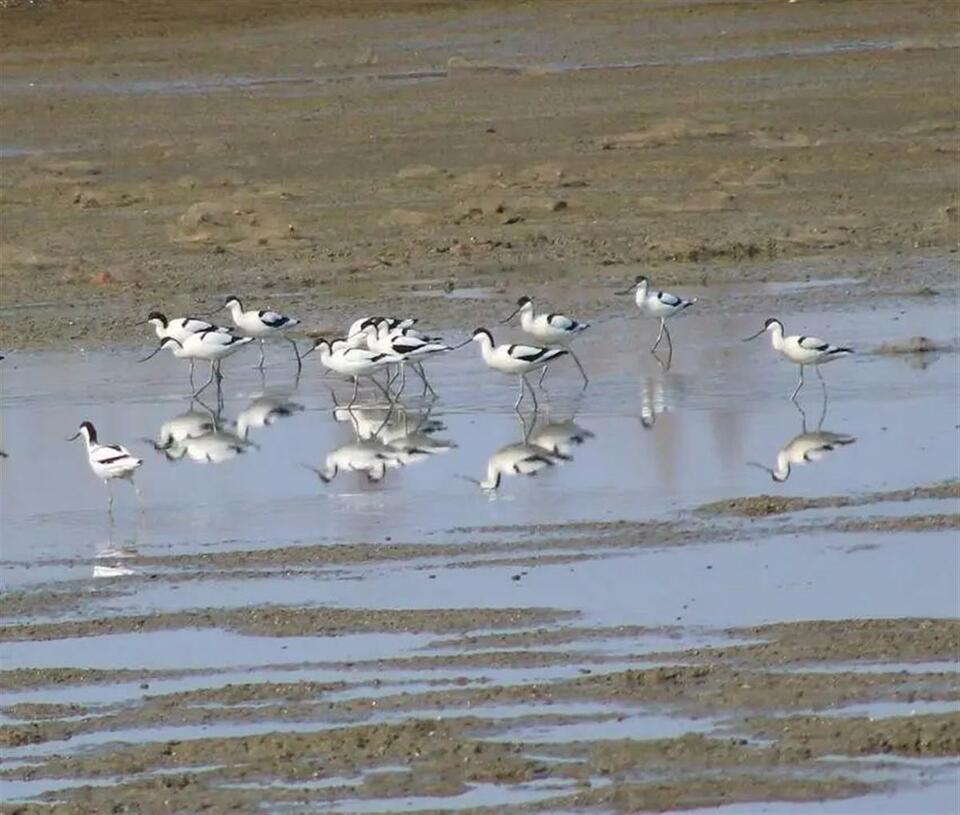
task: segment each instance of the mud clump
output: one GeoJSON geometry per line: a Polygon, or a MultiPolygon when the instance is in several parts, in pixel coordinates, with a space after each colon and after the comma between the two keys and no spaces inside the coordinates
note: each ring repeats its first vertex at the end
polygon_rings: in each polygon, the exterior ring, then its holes
{"type": "Polygon", "coordinates": [[[700,513],[711,515],[735,515],[752,518],[758,518],[815,509],[866,506],[888,502],[905,502],[913,500],[960,498],[960,481],[951,481],[946,483],[900,490],[869,493],[857,496],[840,495],[810,498],[764,495],[727,499],[702,505],[696,510],[700,513]]]}

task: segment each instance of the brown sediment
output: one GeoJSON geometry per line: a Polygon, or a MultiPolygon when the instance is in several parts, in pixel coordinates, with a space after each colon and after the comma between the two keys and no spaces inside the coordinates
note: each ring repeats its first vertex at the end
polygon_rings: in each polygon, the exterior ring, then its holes
{"type": "MultiPolygon", "coordinates": [[[[765,281],[836,277],[838,267],[857,283],[832,288],[831,304],[883,300],[893,291],[945,298],[953,282],[958,216],[952,15],[941,2],[916,2],[909,15],[881,0],[829,8],[760,6],[738,16],[727,6],[538,0],[533,3],[397,0],[262,2],[225,0],[125,3],[110,0],[7,1],[0,6],[5,103],[0,124],[13,153],[2,159],[3,304],[18,314],[0,327],[4,348],[125,345],[132,313],[204,311],[230,290],[297,312],[307,331],[327,331],[388,293],[395,307],[433,321],[496,317],[502,299],[549,281],[554,304],[587,316],[611,312],[610,288],[648,268],[665,284],[750,283],[750,310],[811,307],[802,294],[764,292],[765,281]],[[535,19],[539,36],[513,43],[535,19]],[[633,102],[639,82],[646,102],[640,111],[633,102]]],[[[724,296],[710,303],[713,311],[742,312],[745,303],[724,296]]]]}
{"type": "Polygon", "coordinates": [[[508,627],[555,622],[577,616],[575,612],[536,608],[399,610],[312,608],[266,605],[239,609],[209,608],[178,612],[45,623],[26,623],[0,627],[0,641],[38,641],[122,633],[173,630],[183,628],[222,628],[260,636],[332,635],[367,631],[416,633],[472,630],[495,627],[508,627]]]}
{"type": "Polygon", "coordinates": [[[791,716],[773,719],[767,718],[753,718],[745,721],[742,725],[758,738],[777,739],[785,751],[795,751],[804,756],[836,754],[859,755],[894,754],[908,756],[960,756],[960,712],[946,714],[916,715],[884,718],[879,720],[862,717],[847,717],[791,716]]]}
{"type": "MultiPolygon", "coordinates": [[[[307,333],[328,332],[387,296],[394,307],[445,325],[502,317],[502,303],[549,283],[553,307],[606,318],[629,308],[609,293],[641,270],[666,286],[736,284],[709,304],[714,315],[822,308],[822,298],[763,285],[820,279],[836,310],[856,301],[888,308],[894,295],[948,306],[954,293],[958,226],[954,13],[936,2],[832,4],[715,4],[493,0],[468,4],[439,0],[17,1],[0,2],[4,149],[0,187],[2,304],[0,343],[6,349],[129,344],[131,314],[205,312],[233,290],[301,316],[307,333]]],[[[275,802],[308,812],[329,801],[458,795],[478,783],[552,782],[516,812],[664,810],[754,801],[837,799],[869,790],[853,764],[823,766],[821,755],[957,756],[957,716],[923,714],[923,702],[957,700],[957,676],[949,671],[900,672],[901,662],[954,662],[960,649],[956,622],[941,620],[814,621],[729,630],[730,644],[651,654],[629,640],[672,635],[672,629],[581,627],[563,610],[212,609],[95,619],[113,612],[84,604],[75,620],[22,621],[72,610],[69,592],[16,592],[4,603],[6,639],[49,639],[203,626],[273,636],[409,631],[445,636],[414,656],[311,665],[343,672],[344,682],[253,682],[218,687],[218,672],[43,668],[0,672],[0,688],[26,692],[92,684],[143,683],[119,704],[11,704],[0,738],[9,748],[64,739],[30,765],[4,768],[4,779],[63,778],[77,783],[7,812],[261,812],[275,802]],[[530,708],[517,722],[553,725],[645,713],[726,722],[708,735],[548,744],[521,741],[490,705],[530,708]],[[77,747],[80,735],[150,727],[293,722],[315,731],[77,747]],[[872,719],[816,715],[874,701],[916,703],[922,716],[872,719]],[[560,680],[510,685],[499,669],[567,667],[560,680]],[[158,695],[149,682],[181,675],[205,687],[158,695]],[[430,688],[407,692],[389,671],[409,670],[430,688]],[[603,704],[610,710],[570,716],[550,704],[603,704]],[[349,684],[352,670],[380,670],[384,683],[349,684]],[[461,668],[468,675],[432,686],[433,677],[461,668]],[[346,775],[328,789],[295,786],[346,775]],[[366,721],[384,711],[404,722],[366,721]]],[[[922,499],[957,499],[960,485],[954,482],[911,490],[813,499],[757,496],[707,505],[702,514],[665,524],[594,523],[457,530],[479,539],[462,546],[352,544],[133,558],[130,563],[159,573],[123,581],[237,580],[354,565],[422,560],[431,569],[558,564],[614,550],[802,533],[956,530],[957,514],[835,518],[811,525],[784,513],[922,499]]],[[[882,345],[876,353],[927,353],[930,342],[882,345]]]]}
{"type": "Polygon", "coordinates": [[[888,502],[906,502],[914,500],[960,498],[960,481],[950,481],[942,484],[898,490],[867,493],[862,495],[840,495],[811,498],[765,495],[727,499],[702,505],[697,509],[704,514],[735,515],[747,517],[762,517],[814,509],[864,506],[888,502]]]}

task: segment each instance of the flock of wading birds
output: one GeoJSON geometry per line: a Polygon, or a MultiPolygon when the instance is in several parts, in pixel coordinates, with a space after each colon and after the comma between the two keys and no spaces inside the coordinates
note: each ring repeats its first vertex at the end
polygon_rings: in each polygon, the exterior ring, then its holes
{"type": "MultiPolygon", "coordinates": [[[[567,354],[574,360],[587,387],[588,377],[571,344],[590,324],[559,313],[536,313],[531,297],[521,296],[514,311],[500,323],[507,323],[519,313],[521,326],[538,344],[497,344],[488,328],[477,328],[468,339],[454,347],[415,328],[416,319],[376,317],[356,319],[343,339],[317,339],[304,355],[287,333],[301,323],[297,318],[268,310],[245,310],[238,297],[229,297],[221,308],[229,309],[234,328],[222,327],[197,317],[168,318],[156,311],[147,316],[161,342],[145,361],[167,347],[177,357],[190,360],[192,381],[194,364],[199,360],[210,362],[210,378],[193,394],[194,398],[215,381],[220,388],[222,360],[257,339],[260,346],[259,368],[264,364],[264,340],[275,337],[284,339],[293,346],[299,372],[303,358],[316,350],[324,367],[355,382],[350,407],[355,403],[361,378],[369,379],[391,404],[404,388],[408,364],[423,384],[423,393],[435,394],[423,365],[434,356],[477,342],[484,362],[493,370],[518,377],[520,388],[514,407],[518,411],[527,389],[537,409],[537,392],[526,376],[539,370],[541,384],[550,364],[567,354]],[[375,377],[382,372],[387,376],[383,384],[375,377]]],[[[794,401],[804,384],[804,366],[812,365],[823,382],[819,366],[853,353],[851,348],[834,345],[815,337],[796,335],[785,336],[783,323],[770,317],[759,331],[744,340],[752,340],[769,331],[774,350],[799,367],[799,379],[790,399],[794,401]]],[[[100,442],[94,424],[85,420],[71,440],[81,437],[85,440],[91,470],[110,487],[111,480],[124,479],[134,484],[134,475],[143,462],[121,445],[100,442]]],[[[696,304],[696,298],[686,299],[670,293],[652,290],[646,277],[639,275],[631,286],[619,294],[633,294],[640,313],[659,320],[659,332],[650,352],[655,352],[665,336],[671,355],[672,342],[666,321],[696,304]]]]}

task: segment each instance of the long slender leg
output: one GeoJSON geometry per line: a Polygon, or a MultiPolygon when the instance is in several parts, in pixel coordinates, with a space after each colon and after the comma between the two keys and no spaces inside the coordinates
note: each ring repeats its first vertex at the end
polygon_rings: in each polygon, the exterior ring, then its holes
{"type": "Polygon", "coordinates": [[[263,370],[265,358],[264,353],[264,340],[262,337],[259,341],[259,349],[260,351],[258,367],[259,370],[263,370]]]}
{"type": "Polygon", "coordinates": [[[298,347],[296,343],[293,339],[286,338],[293,348],[295,353],[297,363],[297,367],[298,375],[302,368],[302,358],[298,347]]]}
{"type": "Polygon", "coordinates": [[[112,512],[114,496],[113,496],[111,480],[105,479],[105,484],[108,490],[108,512],[112,517],[112,512]]]}
{"type": "Polygon", "coordinates": [[[804,366],[801,364],[800,369],[799,379],[796,387],[791,397],[791,401],[795,401],[798,394],[804,383],[804,366]]]}
{"type": "Polygon", "coordinates": [[[828,393],[824,378],[818,366],[815,367],[816,372],[821,382],[823,397],[821,415],[817,427],[818,431],[821,429],[826,415],[828,404],[828,393]]]}
{"type": "Polygon", "coordinates": [[[663,324],[663,330],[667,340],[668,344],[669,353],[672,358],[672,341],[669,330],[664,319],[663,324]]]}
{"type": "Polygon", "coordinates": [[[421,395],[424,396],[428,391],[436,398],[437,394],[430,384],[425,373],[422,363],[417,362],[413,364],[414,370],[422,380],[424,387],[421,395]]]}
{"type": "Polygon", "coordinates": [[[191,388],[195,388],[194,378],[195,366],[195,359],[191,358],[190,361],[190,372],[189,379],[191,388]]]}
{"type": "Polygon", "coordinates": [[[517,400],[514,405],[514,409],[518,410],[521,403],[524,397],[524,386],[525,380],[521,375],[520,380],[520,389],[517,400]]]}
{"type": "Polygon", "coordinates": [[[218,386],[222,382],[223,376],[221,370],[221,360],[216,360],[213,364],[213,368],[216,379],[218,386]]]}
{"type": "Polygon", "coordinates": [[[352,406],[356,401],[359,389],[359,377],[354,376],[354,390],[350,401],[347,408],[352,407],[352,406]]]}
{"type": "Polygon", "coordinates": [[[534,408],[534,412],[537,412],[538,408],[538,400],[535,391],[533,387],[526,378],[526,374],[522,375],[522,380],[528,387],[533,400],[534,408]]]}
{"type": "Polygon", "coordinates": [[[651,349],[651,353],[656,350],[660,343],[662,339],[664,333],[665,327],[665,320],[661,317],[660,324],[660,329],[658,335],[654,344],[651,349]]]}
{"type": "Polygon", "coordinates": [[[571,356],[578,368],[582,376],[583,380],[583,387],[586,388],[589,383],[588,377],[580,361],[575,353],[572,349],[568,349],[571,356]]]}
{"type": "Polygon", "coordinates": [[[137,498],[139,510],[142,514],[143,508],[143,500],[141,491],[135,481],[134,477],[131,475],[129,480],[135,492],[137,498]]]}
{"type": "Polygon", "coordinates": [[[405,383],[406,363],[402,361],[399,363],[400,371],[400,386],[397,392],[398,396],[403,393],[405,387],[405,383]]]}
{"type": "Polygon", "coordinates": [[[372,374],[369,378],[373,383],[381,392],[387,400],[389,404],[393,405],[394,399],[390,393],[388,389],[383,386],[372,374]]]}
{"type": "Polygon", "coordinates": [[[210,376],[206,383],[198,390],[194,392],[193,396],[196,397],[211,384],[214,380],[215,376],[215,372],[214,363],[211,361],[210,376]]]}
{"type": "Polygon", "coordinates": [[[544,365],[541,370],[541,373],[538,382],[538,387],[543,387],[543,383],[549,367],[550,366],[544,365]]]}

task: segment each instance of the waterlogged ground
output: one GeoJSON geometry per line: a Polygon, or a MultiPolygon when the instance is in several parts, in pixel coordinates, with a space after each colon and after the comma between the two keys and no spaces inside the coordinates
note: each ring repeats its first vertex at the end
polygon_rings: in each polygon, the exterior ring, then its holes
{"type": "Polygon", "coordinates": [[[955,12],[932,1],[839,3],[432,0],[184,0],[0,2],[0,126],[0,384],[0,558],[4,618],[0,633],[0,792],[6,813],[600,812],[957,812],[960,760],[958,576],[957,136],[955,12]],[[307,332],[331,335],[361,313],[413,313],[454,342],[480,323],[517,338],[497,323],[521,294],[594,323],[577,347],[592,380],[586,391],[569,361],[551,371],[538,413],[512,411],[516,385],[483,368],[472,345],[431,365],[438,400],[422,401],[414,384],[392,411],[365,396],[348,412],[349,385],[324,377],[312,356],[298,381],[286,346],[271,347],[262,379],[252,351],[227,362],[223,393],[191,403],[184,365],[164,355],[138,366],[149,345],[145,314],[210,312],[228,295],[297,314],[307,332]],[[787,400],[797,374],[762,341],[740,343],[773,314],[794,330],[854,345],[858,355],[826,369],[828,403],[811,371],[799,410],[787,400]],[[701,302],[672,328],[676,349],[669,366],[646,353],[656,330],[613,293],[641,273],[701,302]],[[117,485],[113,517],[72,433],[83,418],[143,456],[141,509],[127,484],[117,485]],[[518,448],[532,453],[536,476],[504,473],[496,491],[479,488],[518,448]]]}
{"type": "MultiPolygon", "coordinates": [[[[255,351],[228,361],[222,397],[189,402],[186,365],[163,355],[138,366],[142,351],[14,354],[3,371],[2,570],[4,584],[2,758],[3,797],[13,812],[184,811],[297,812],[683,810],[727,804],[735,812],[948,812],[956,810],[960,747],[957,511],[956,296],[952,289],[904,306],[873,297],[865,310],[811,310],[817,299],[850,298],[849,280],[809,285],[772,284],[749,293],[765,308],[778,299],[796,303],[785,324],[855,345],[858,356],[825,369],[829,399],[810,375],[798,408],[788,400],[797,374],[762,341],[740,343],[763,322],[751,308],[706,306],[750,299],[736,287],[696,290],[702,307],[674,324],[671,366],[646,352],[655,326],[637,321],[622,302],[600,314],[578,348],[591,382],[585,391],[574,366],[563,361],[549,374],[538,412],[512,410],[516,384],[484,369],[472,344],[429,366],[438,400],[422,399],[413,379],[392,411],[369,391],[348,411],[351,386],[322,375],[318,357],[307,357],[299,380],[285,345],[269,346],[266,373],[255,371],[255,351]],[[141,509],[128,485],[118,484],[112,518],[79,444],[63,441],[83,418],[143,456],[141,509]],[[495,490],[481,489],[492,456],[518,443],[531,446],[546,462],[535,476],[506,473],[495,490]],[[831,433],[834,449],[785,473],[777,454],[812,433],[831,433]],[[874,350],[922,334],[942,348],[938,353],[890,354],[874,350]]],[[[436,327],[452,341],[465,333],[438,321],[436,327]]]]}

